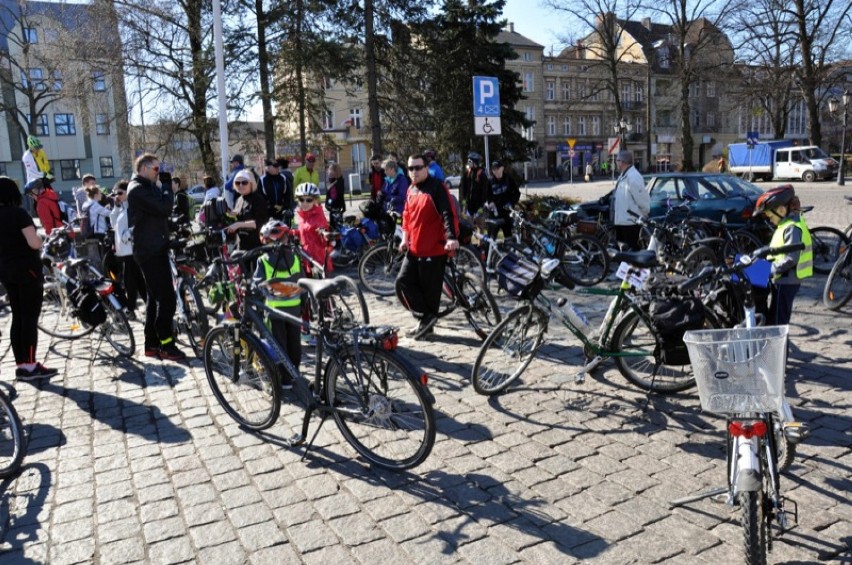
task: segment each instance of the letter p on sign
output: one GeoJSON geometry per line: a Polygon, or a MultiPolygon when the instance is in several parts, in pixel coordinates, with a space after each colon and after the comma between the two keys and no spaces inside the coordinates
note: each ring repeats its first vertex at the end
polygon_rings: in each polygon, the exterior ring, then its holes
{"type": "Polygon", "coordinates": [[[497,77],[491,77],[473,76],[473,113],[475,117],[500,117],[499,83],[497,77]]]}

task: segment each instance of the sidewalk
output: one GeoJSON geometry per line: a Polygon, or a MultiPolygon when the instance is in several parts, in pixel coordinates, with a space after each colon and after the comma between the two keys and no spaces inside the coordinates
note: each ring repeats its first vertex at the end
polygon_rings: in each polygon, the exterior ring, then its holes
{"type": "MultiPolygon", "coordinates": [[[[131,360],[116,360],[107,343],[57,341],[41,335],[40,354],[63,373],[37,386],[18,382],[15,405],[27,424],[30,440],[23,474],[0,485],[0,560],[4,565],[40,563],[205,563],[537,563],[732,563],[741,561],[742,535],[737,513],[708,500],[672,510],[670,500],[725,483],[722,419],[701,413],[695,393],[651,399],[649,411],[640,410],[644,395],[629,386],[611,363],[579,385],[572,378],[583,352],[557,330],[520,382],[504,395],[490,399],[476,395],[467,381],[479,342],[460,315],[439,321],[434,339],[422,342],[401,339],[400,350],[430,375],[430,386],[437,399],[438,440],[427,463],[407,474],[371,469],[358,459],[329,420],[308,457],[282,447],[282,438],[289,437],[299,416],[285,404],[280,422],[261,436],[243,432],[227,417],[210,394],[201,363],[152,362],[138,354],[131,360]]],[[[813,432],[781,486],[799,506],[799,527],[774,544],[771,562],[849,562],[852,525],[852,419],[849,408],[852,368],[850,310],[832,314],[821,307],[815,281],[797,301],[787,392],[797,417],[810,423],[813,432]]],[[[410,324],[394,301],[368,297],[374,323],[410,324]]],[[[0,345],[2,379],[9,380],[14,368],[7,338],[0,345]]],[[[142,325],[135,324],[138,345],[142,340],[142,325]]],[[[0,319],[6,337],[10,319],[0,319]]]]}

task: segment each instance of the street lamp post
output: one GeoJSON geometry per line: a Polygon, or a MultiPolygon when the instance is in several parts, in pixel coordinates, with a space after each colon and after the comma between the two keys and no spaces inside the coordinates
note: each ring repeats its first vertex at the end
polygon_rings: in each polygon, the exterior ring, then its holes
{"type": "Polygon", "coordinates": [[[615,133],[620,136],[620,141],[621,149],[624,150],[626,149],[625,142],[625,132],[629,132],[632,128],[632,125],[622,117],[619,121],[614,127],[615,133]]]}
{"type": "MultiPolygon", "coordinates": [[[[848,121],[848,109],[852,100],[852,96],[847,89],[842,96],[842,109],[843,113],[840,155],[840,162],[838,170],[837,186],[845,186],[845,176],[844,172],[845,162],[845,138],[848,121]]],[[[833,97],[829,101],[829,109],[831,114],[836,114],[840,106],[840,101],[833,97]]]]}

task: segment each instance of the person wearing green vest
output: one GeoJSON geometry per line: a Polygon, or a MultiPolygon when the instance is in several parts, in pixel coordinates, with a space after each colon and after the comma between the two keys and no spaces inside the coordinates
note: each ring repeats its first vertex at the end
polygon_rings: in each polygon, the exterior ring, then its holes
{"type": "Polygon", "coordinates": [[[771,300],[768,323],[772,325],[781,325],[788,324],[791,318],[793,303],[802,281],[813,275],[813,252],[811,236],[806,223],[799,213],[800,203],[792,185],[787,184],[770,189],[758,198],[755,209],[755,214],[764,214],[776,228],[770,243],[771,247],[803,243],[805,247],[803,251],[771,256],[772,264],[772,281],[771,300]]]}
{"type": "MultiPolygon", "coordinates": [[[[259,258],[254,275],[255,280],[267,281],[271,279],[283,280],[294,282],[304,276],[299,257],[287,246],[290,228],[280,221],[272,219],[260,229],[260,237],[263,244],[280,243],[275,250],[267,252],[259,258]]],[[[285,350],[293,366],[298,370],[301,362],[301,327],[295,324],[276,319],[269,319],[270,328],[280,347],[285,350]]],[[[270,293],[264,302],[267,306],[280,310],[297,318],[301,318],[301,295],[287,296],[270,293]]],[[[280,370],[282,388],[291,389],[293,385],[290,375],[284,369],[280,370]]]]}

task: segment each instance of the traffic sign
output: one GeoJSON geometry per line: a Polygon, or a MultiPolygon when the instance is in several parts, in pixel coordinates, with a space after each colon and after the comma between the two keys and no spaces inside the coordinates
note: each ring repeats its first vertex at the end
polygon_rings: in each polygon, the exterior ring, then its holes
{"type": "Polygon", "coordinates": [[[473,76],[473,115],[476,117],[500,117],[499,80],[495,77],[473,76]]]}
{"type": "Polygon", "coordinates": [[[747,132],[747,137],[746,142],[749,147],[752,147],[758,143],[759,143],[759,132],[753,131],[749,131],[751,132],[747,132]]]}
{"type": "Polygon", "coordinates": [[[573,157],[572,158],[575,156],[575,152],[572,148],[570,151],[569,149],[569,157],[573,157]]]}
{"type": "Polygon", "coordinates": [[[475,135],[491,136],[496,135],[501,135],[501,117],[482,117],[474,116],[475,135]]]}
{"type": "Polygon", "coordinates": [[[607,146],[608,148],[608,155],[615,155],[619,150],[620,142],[620,138],[615,137],[613,138],[608,138],[607,146]]]}
{"type": "Polygon", "coordinates": [[[567,141],[568,144],[571,149],[573,149],[575,145],[576,141],[576,139],[574,138],[568,138],[567,141]]]}

